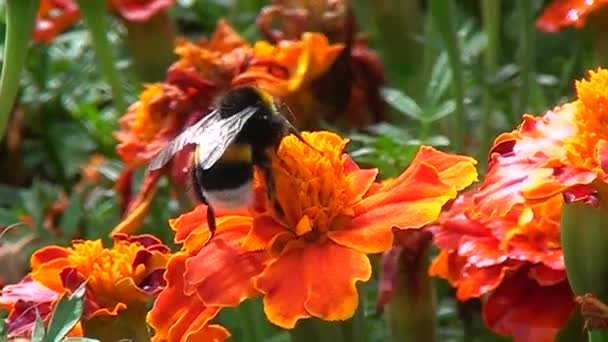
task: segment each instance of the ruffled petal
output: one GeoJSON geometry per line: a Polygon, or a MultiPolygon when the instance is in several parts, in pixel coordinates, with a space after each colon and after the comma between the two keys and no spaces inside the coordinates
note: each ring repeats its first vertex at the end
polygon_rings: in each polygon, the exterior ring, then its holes
{"type": "Polygon", "coordinates": [[[326,320],[345,320],[353,316],[358,305],[358,296],[355,282],[366,281],[371,277],[371,265],[367,256],[359,252],[337,245],[327,239],[326,241],[309,244],[294,242],[288,245],[282,255],[269,264],[262,274],[255,279],[255,287],[264,294],[264,309],[267,316],[270,321],[284,328],[293,328],[298,319],[314,316],[326,320]]]}
{"type": "Polygon", "coordinates": [[[565,324],[575,308],[574,298],[567,282],[563,281],[553,286],[542,286],[527,276],[524,269],[504,281],[486,300],[483,307],[483,318],[487,325],[494,331],[500,334],[513,336],[517,342],[531,341],[548,342],[553,341],[557,333],[565,324]]]}
{"type": "Polygon", "coordinates": [[[196,292],[205,306],[236,306],[246,299],[258,294],[251,283],[251,279],[263,271],[267,256],[266,251],[247,251],[241,247],[243,240],[249,231],[250,221],[245,220],[239,225],[234,225],[230,230],[226,230],[219,233],[193,257],[188,258],[183,276],[185,284],[184,290],[187,295],[196,292]]]}
{"type": "Polygon", "coordinates": [[[420,228],[436,219],[445,203],[456,196],[456,189],[442,182],[435,168],[425,163],[415,164],[415,169],[410,168],[406,171],[407,177],[400,177],[394,181],[397,185],[391,184],[367,197],[354,206],[354,216],[343,228],[329,232],[328,237],[337,243],[367,253],[379,253],[391,247],[393,239],[391,227],[406,228],[420,228]]]}
{"type": "Polygon", "coordinates": [[[228,332],[220,326],[207,326],[208,322],[216,316],[220,309],[205,307],[196,294],[184,295],[184,279],[183,275],[186,269],[185,264],[188,257],[185,253],[177,253],[168,262],[165,277],[168,286],[160,293],[148,315],[148,322],[156,331],[155,339],[170,341],[219,341],[230,336],[228,332]]]}

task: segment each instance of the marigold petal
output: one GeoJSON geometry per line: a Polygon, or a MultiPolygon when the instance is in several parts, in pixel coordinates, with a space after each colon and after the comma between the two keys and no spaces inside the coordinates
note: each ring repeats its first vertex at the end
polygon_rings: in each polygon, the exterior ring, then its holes
{"type": "MultiPolygon", "coordinates": [[[[458,286],[463,270],[466,264],[466,259],[454,253],[450,253],[446,251],[441,251],[437,257],[433,261],[433,262],[429,268],[429,275],[440,277],[447,280],[454,287],[458,286]]],[[[472,297],[468,294],[462,294],[465,296],[472,297]]]]}
{"type": "Polygon", "coordinates": [[[480,268],[476,267],[465,267],[463,271],[463,276],[461,276],[457,292],[457,298],[461,301],[479,297],[493,290],[498,287],[507,275],[521,267],[523,263],[515,262],[509,262],[504,264],[480,268]]]}
{"type": "Polygon", "coordinates": [[[119,12],[122,17],[129,21],[136,22],[147,22],[150,18],[164,9],[172,5],[173,0],[149,0],[145,1],[137,0],[111,0],[111,6],[119,12]]]}
{"type": "Polygon", "coordinates": [[[280,224],[269,214],[263,214],[254,216],[253,223],[249,232],[243,243],[243,247],[249,250],[261,250],[270,247],[271,242],[278,236],[282,234],[288,233],[285,228],[285,227],[280,224]]]}
{"type": "Polygon", "coordinates": [[[42,264],[37,268],[32,271],[32,278],[40,283],[46,287],[56,292],[60,293],[64,293],[64,288],[62,280],[60,276],[61,271],[73,265],[71,263],[67,258],[58,258],[60,259],[55,259],[42,264]]]}
{"type": "Polygon", "coordinates": [[[264,309],[267,316],[270,321],[284,328],[293,328],[298,319],[313,316],[319,317],[325,320],[345,320],[353,316],[358,305],[358,296],[356,286],[356,281],[367,281],[371,276],[371,265],[366,255],[351,249],[340,246],[330,241],[307,244],[295,241],[289,244],[281,255],[269,264],[262,274],[255,279],[255,287],[264,294],[264,309]],[[292,272],[295,268],[299,272],[292,272]]]}
{"type": "Polygon", "coordinates": [[[355,216],[341,229],[328,232],[328,237],[337,243],[367,253],[379,253],[391,247],[393,239],[391,227],[406,228],[420,228],[436,219],[445,203],[456,196],[456,190],[451,186],[443,183],[434,167],[425,163],[416,163],[414,169],[410,168],[406,171],[407,177],[395,179],[396,185],[390,184],[364,199],[354,206],[355,216]]]}
{"type": "Polygon", "coordinates": [[[241,219],[241,226],[234,225],[231,229],[220,232],[193,257],[188,258],[184,274],[184,292],[189,295],[194,292],[198,293],[199,299],[207,306],[236,306],[246,299],[258,294],[250,280],[263,271],[267,255],[265,251],[247,251],[241,247],[243,240],[249,231],[250,221],[241,219]]]}
{"type": "Polygon", "coordinates": [[[483,318],[487,325],[494,331],[500,334],[513,336],[516,341],[531,341],[548,342],[553,341],[557,333],[565,324],[575,308],[574,298],[567,282],[563,281],[553,286],[541,286],[536,282],[526,276],[526,272],[522,270],[504,281],[486,300],[483,307],[483,318]]]}
{"type": "Polygon", "coordinates": [[[416,163],[425,163],[433,166],[437,171],[441,180],[446,184],[453,186],[457,190],[461,190],[467,187],[477,180],[477,172],[475,166],[477,161],[471,157],[447,153],[440,151],[428,146],[421,146],[410,168],[416,167],[416,163]]]}
{"type": "Polygon", "coordinates": [[[161,175],[160,171],[151,174],[147,173],[142,184],[142,188],[134,202],[130,206],[128,215],[114,228],[111,234],[133,234],[140,228],[155,196],[157,188],[156,185],[161,175]]]}
{"type": "Polygon", "coordinates": [[[584,26],[586,19],[586,17],[594,11],[607,4],[608,1],[602,0],[589,1],[587,0],[554,0],[546,7],[541,15],[536,21],[536,26],[538,30],[550,33],[558,32],[569,26],[573,26],[576,28],[580,28],[584,26]]]}
{"type": "Polygon", "coordinates": [[[604,173],[608,175],[608,141],[601,138],[596,147],[596,160],[599,162],[599,166],[604,173]]]}
{"type": "Polygon", "coordinates": [[[208,326],[207,323],[219,313],[220,308],[206,308],[196,295],[185,295],[183,291],[185,266],[188,255],[183,253],[176,253],[168,262],[165,277],[168,286],[160,293],[148,315],[148,322],[156,331],[156,339],[171,341],[221,341],[218,337],[229,336],[226,330],[222,336],[218,330],[218,326],[208,326]]]}
{"type": "Polygon", "coordinates": [[[47,246],[40,249],[33,253],[30,262],[32,269],[37,269],[40,265],[56,259],[64,258],[70,255],[70,251],[63,247],[57,246],[47,246]]]}
{"type": "Polygon", "coordinates": [[[349,185],[348,188],[348,198],[350,203],[356,203],[360,201],[374,183],[376,179],[378,173],[378,169],[358,169],[360,170],[355,170],[348,174],[346,179],[349,185]]]}

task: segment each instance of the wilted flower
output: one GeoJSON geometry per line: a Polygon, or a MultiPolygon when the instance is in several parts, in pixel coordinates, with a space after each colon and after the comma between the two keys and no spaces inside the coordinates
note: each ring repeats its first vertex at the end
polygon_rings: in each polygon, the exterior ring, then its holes
{"type": "Polygon", "coordinates": [[[588,16],[608,4],[608,1],[604,0],[553,0],[544,10],[542,14],[536,21],[536,25],[539,30],[546,32],[557,32],[569,26],[573,26],[576,28],[580,28],[584,26],[588,16]]]}
{"type": "MultiPolygon", "coordinates": [[[[42,0],[38,12],[36,24],[33,35],[35,40],[43,42],[48,42],[52,41],[54,37],[73,25],[80,19],[80,12],[77,4],[75,0],[42,0]]],[[[138,22],[144,22],[148,20],[158,12],[172,5],[173,0],[107,0],[109,9],[117,12],[124,18],[129,21],[138,22]]]]}
{"type": "Polygon", "coordinates": [[[258,28],[271,43],[278,43],[282,41],[300,39],[304,32],[322,32],[331,43],[342,43],[344,47],[330,68],[311,84],[309,98],[300,98],[297,104],[306,108],[304,112],[307,116],[300,120],[300,127],[307,129],[317,128],[321,119],[339,123],[352,127],[365,128],[369,122],[368,113],[373,113],[373,121],[384,121],[384,103],[380,94],[380,88],[386,81],[383,65],[376,53],[368,47],[365,37],[357,34],[357,24],[349,1],[337,0],[309,1],[296,1],[274,0],[272,4],[262,9],[257,19],[258,28]]]}
{"type": "Polygon", "coordinates": [[[446,279],[457,289],[457,298],[462,301],[483,296],[483,317],[486,324],[496,333],[513,336],[516,341],[553,341],[558,331],[565,325],[575,306],[574,298],[567,280],[560,240],[559,221],[563,199],[559,195],[533,206],[516,205],[504,216],[490,218],[476,217],[473,212],[473,191],[459,197],[432,228],[435,233],[434,240],[441,251],[430,268],[430,273],[446,279]]]}
{"type": "Polygon", "coordinates": [[[393,244],[392,228],[418,228],[435,220],[444,203],[455,197],[457,191],[469,185],[476,177],[473,159],[440,152],[423,146],[409,168],[393,181],[382,185],[375,182],[377,169],[360,169],[343,150],[348,141],[330,132],[305,133],[303,137],[320,151],[315,151],[292,136],[284,138],[272,161],[276,192],[274,204],[267,200],[262,184],[257,187],[255,203],[248,213],[217,216],[217,234],[206,244],[209,237],[205,209],[202,205],[172,221],[171,226],[176,232],[175,240],[183,245],[183,252],[172,258],[169,264],[183,267],[183,279],[173,280],[184,283],[183,293],[171,292],[172,280],[168,279],[168,288],[160,294],[156,310],[159,314],[169,309],[158,306],[162,298],[167,303],[182,302],[184,296],[196,295],[204,306],[235,306],[254,295],[263,295],[265,313],[271,322],[285,328],[293,328],[300,318],[315,317],[332,321],[349,319],[358,307],[357,282],[369,280],[372,269],[367,254],[383,252],[393,244]]]}
{"type": "Polygon", "coordinates": [[[496,139],[491,156],[489,172],[474,199],[476,210],[486,215],[504,215],[517,203],[532,203],[546,200],[563,192],[566,201],[581,200],[597,205],[597,197],[594,193],[604,191],[607,180],[606,175],[608,156],[608,131],[605,124],[608,113],[608,70],[600,69],[595,72],[590,70],[590,79],[576,82],[578,99],[549,111],[540,118],[524,114],[524,120],[516,131],[503,134],[496,139]]]}

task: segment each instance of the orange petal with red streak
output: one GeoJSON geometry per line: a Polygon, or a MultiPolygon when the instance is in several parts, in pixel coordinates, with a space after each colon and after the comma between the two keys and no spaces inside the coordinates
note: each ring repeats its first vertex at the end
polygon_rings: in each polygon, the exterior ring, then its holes
{"type": "Polygon", "coordinates": [[[540,16],[536,21],[536,25],[537,29],[544,32],[553,33],[558,32],[569,26],[573,26],[576,28],[580,28],[584,26],[587,16],[604,5],[608,4],[608,1],[602,0],[589,1],[587,0],[555,0],[548,5],[540,16]]]}
{"type": "Polygon", "coordinates": [[[263,271],[267,255],[265,251],[246,251],[241,246],[243,240],[248,233],[250,224],[241,222],[241,225],[236,225],[219,233],[193,257],[188,258],[183,276],[185,283],[184,292],[188,294],[196,292],[201,301],[207,306],[236,306],[246,299],[258,294],[250,280],[263,271]]]}
{"type": "Polygon", "coordinates": [[[309,244],[295,242],[291,243],[279,257],[273,261],[255,281],[256,288],[265,294],[264,299],[264,309],[267,316],[270,321],[284,328],[293,328],[298,319],[314,316],[322,319],[331,321],[348,319],[353,316],[358,305],[358,296],[355,282],[366,281],[371,277],[371,266],[368,257],[364,254],[338,245],[330,241],[321,242],[309,244]]]}
{"type": "Polygon", "coordinates": [[[228,332],[220,326],[207,326],[208,322],[216,316],[220,308],[206,308],[196,295],[186,296],[183,291],[184,286],[183,275],[185,271],[185,263],[188,256],[182,253],[177,253],[168,261],[165,277],[168,286],[160,293],[148,315],[148,322],[156,331],[156,339],[171,341],[219,341],[230,336],[228,332]]]}
{"type": "Polygon", "coordinates": [[[337,243],[367,253],[379,253],[391,247],[393,239],[391,227],[408,228],[420,228],[436,219],[445,203],[456,196],[456,192],[454,188],[442,182],[435,168],[425,163],[418,163],[415,168],[406,170],[407,177],[399,177],[396,181],[397,185],[390,184],[364,199],[354,207],[355,215],[342,229],[330,231],[327,236],[337,243]]]}
{"type": "Polygon", "coordinates": [[[33,253],[31,257],[30,262],[32,269],[37,269],[40,265],[56,259],[64,258],[70,255],[70,251],[65,248],[57,246],[47,246],[40,249],[33,253]]]}

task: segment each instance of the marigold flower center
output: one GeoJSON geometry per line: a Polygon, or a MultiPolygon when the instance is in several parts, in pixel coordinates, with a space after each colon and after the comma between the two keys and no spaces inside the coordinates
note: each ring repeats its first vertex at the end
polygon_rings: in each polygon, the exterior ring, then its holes
{"type": "Polygon", "coordinates": [[[339,137],[303,132],[304,139],[314,146],[316,150],[305,144],[292,135],[284,138],[275,156],[272,157],[272,170],[275,180],[276,200],[281,209],[271,209],[295,234],[309,240],[316,240],[323,237],[328,230],[338,228],[342,219],[352,214],[352,210],[348,204],[347,193],[348,183],[343,169],[345,160],[342,151],[347,142],[339,137]]]}
{"type": "Polygon", "coordinates": [[[132,266],[138,251],[143,250],[142,246],[125,242],[117,242],[113,249],[105,249],[99,239],[95,241],[86,241],[74,245],[73,251],[68,258],[76,268],[78,272],[88,279],[88,285],[95,295],[98,300],[103,303],[112,303],[116,301],[127,302],[133,298],[117,298],[116,284],[119,281],[126,278],[132,278],[137,285],[145,276],[145,265],[140,264],[134,270],[132,266]]]}
{"type": "Polygon", "coordinates": [[[569,153],[568,154],[569,161],[576,166],[591,169],[596,169],[599,165],[597,157],[597,145],[600,140],[608,140],[608,70],[600,69],[596,72],[590,71],[590,80],[577,81],[576,85],[578,100],[576,104],[575,123],[578,129],[577,135],[565,140],[565,145],[569,153]]]}

